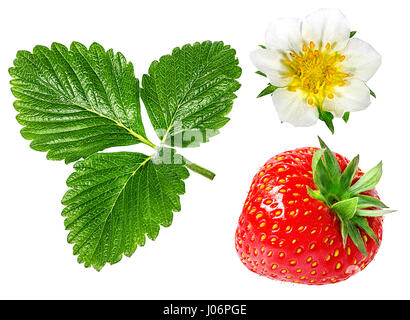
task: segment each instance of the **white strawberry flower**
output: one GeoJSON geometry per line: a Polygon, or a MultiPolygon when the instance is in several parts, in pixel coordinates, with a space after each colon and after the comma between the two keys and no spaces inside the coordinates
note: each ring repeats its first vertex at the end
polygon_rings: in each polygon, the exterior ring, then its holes
{"type": "Polygon", "coordinates": [[[290,123],[296,126],[310,126],[316,123],[323,111],[341,118],[346,112],[359,111],[368,107],[370,103],[370,90],[365,83],[374,75],[381,63],[381,57],[370,44],[356,38],[351,38],[351,32],[348,21],[340,11],[335,9],[321,9],[303,19],[278,19],[269,26],[266,32],[266,46],[251,53],[251,59],[255,66],[268,77],[270,84],[278,88],[272,94],[273,101],[281,121],[290,123]]]}

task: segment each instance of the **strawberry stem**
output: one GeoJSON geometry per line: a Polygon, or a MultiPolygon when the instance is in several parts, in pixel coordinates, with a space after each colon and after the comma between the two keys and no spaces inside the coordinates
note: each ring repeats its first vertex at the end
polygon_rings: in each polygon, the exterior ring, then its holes
{"type": "Polygon", "coordinates": [[[210,180],[213,180],[215,176],[215,174],[209,170],[202,167],[196,164],[191,162],[185,158],[185,161],[186,167],[195,172],[201,175],[210,180]]]}

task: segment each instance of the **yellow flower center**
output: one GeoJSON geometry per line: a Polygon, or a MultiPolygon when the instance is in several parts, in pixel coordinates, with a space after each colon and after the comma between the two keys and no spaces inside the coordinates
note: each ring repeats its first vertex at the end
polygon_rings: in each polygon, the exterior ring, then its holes
{"type": "Polygon", "coordinates": [[[308,104],[313,105],[321,106],[325,98],[334,99],[334,88],[337,86],[345,86],[345,78],[349,76],[348,74],[341,72],[340,67],[345,58],[341,53],[329,51],[331,47],[329,43],[323,48],[316,49],[315,43],[311,42],[308,47],[305,43],[302,47],[302,49],[299,53],[291,52],[283,62],[287,67],[289,71],[287,75],[292,78],[292,82],[288,85],[288,89],[292,91],[301,90],[304,94],[307,100],[308,104]]]}

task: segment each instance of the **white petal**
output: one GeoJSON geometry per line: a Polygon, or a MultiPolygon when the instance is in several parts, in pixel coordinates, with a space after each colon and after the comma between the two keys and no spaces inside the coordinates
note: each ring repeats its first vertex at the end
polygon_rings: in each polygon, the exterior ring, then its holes
{"type": "Polygon", "coordinates": [[[321,9],[307,16],[302,23],[302,36],[307,45],[311,40],[318,46],[326,46],[328,42],[332,47],[333,50],[337,51],[345,48],[349,40],[350,34],[350,27],[347,19],[338,9],[321,9]]]}
{"type": "Polygon", "coordinates": [[[341,117],[346,112],[354,111],[358,111],[362,110],[366,108],[370,105],[370,92],[368,88],[364,82],[360,80],[356,79],[350,79],[343,88],[336,85],[333,99],[326,98],[323,104],[323,109],[327,111],[333,112],[337,117],[341,117]]]}
{"type": "Polygon", "coordinates": [[[292,92],[285,88],[281,88],[276,90],[273,94],[273,102],[276,109],[278,113],[280,120],[284,122],[288,122],[296,126],[304,126],[304,127],[313,125],[317,122],[318,118],[318,111],[316,107],[308,104],[304,96],[299,92],[292,92]]]}
{"type": "Polygon", "coordinates": [[[294,18],[284,18],[282,19],[278,19],[270,24],[265,34],[266,44],[268,48],[278,49],[286,52],[291,51],[297,52],[301,50],[303,43],[301,33],[301,20],[294,18]]]}
{"type": "Polygon", "coordinates": [[[346,48],[340,53],[346,57],[341,66],[341,70],[355,78],[360,79],[364,81],[368,81],[375,73],[378,69],[381,63],[381,57],[379,53],[369,44],[359,39],[355,38],[350,40],[346,48]]]}
{"type": "Polygon", "coordinates": [[[280,87],[285,86],[292,80],[285,75],[288,71],[285,65],[280,61],[283,59],[282,55],[278,50],[268,49],[259,49],[252,52],[250,57],[253,63],[257,68],[259,70],[266,74],[273,85],[280,87]]]}

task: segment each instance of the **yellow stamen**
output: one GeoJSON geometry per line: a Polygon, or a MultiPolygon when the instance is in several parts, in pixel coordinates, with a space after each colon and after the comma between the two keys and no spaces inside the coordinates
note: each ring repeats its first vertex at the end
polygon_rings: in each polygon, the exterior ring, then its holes
{"type": "Polygon", "coordinates": [[[334,99],[334,87],[345,85],[344,79],[350,76],[341,71],[342,63],[346,57],[337,52],[331,52],[330,50],[332,47],[330,43],[327,43],[324,48],[320,45],[315,44],[312,40],[302,45],[301,51],[297,51],[289,52],[288,59],[281,60],[288,70],[284,73],[293,79],[288,86],[288,90],[292,92],[301,91],[305,96],[309,105],[322,106],[325,98],[334,99]]]}

